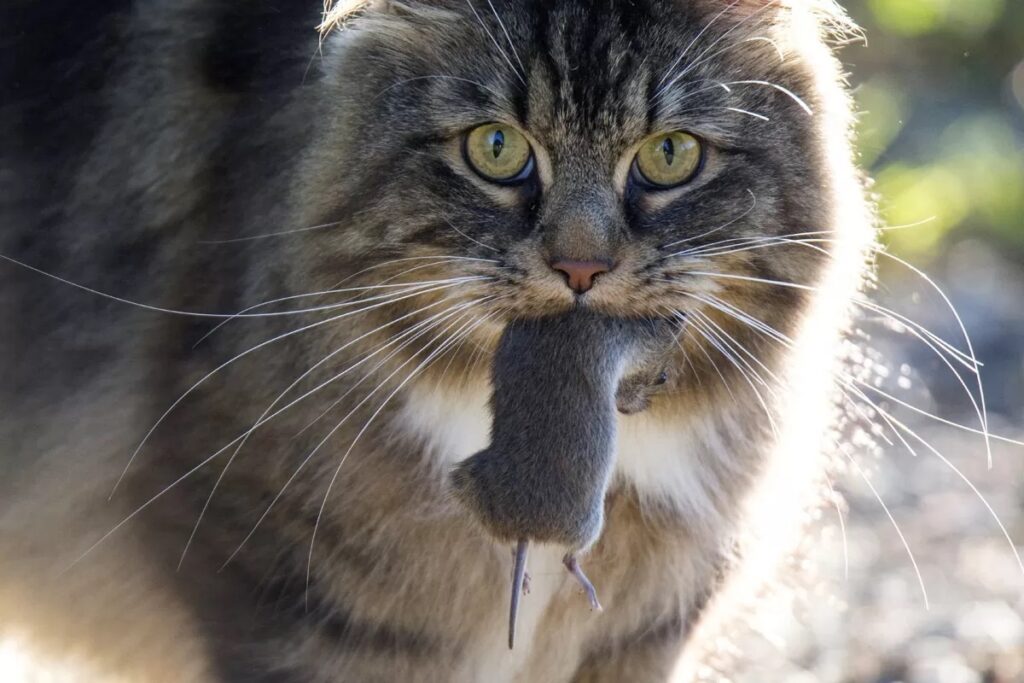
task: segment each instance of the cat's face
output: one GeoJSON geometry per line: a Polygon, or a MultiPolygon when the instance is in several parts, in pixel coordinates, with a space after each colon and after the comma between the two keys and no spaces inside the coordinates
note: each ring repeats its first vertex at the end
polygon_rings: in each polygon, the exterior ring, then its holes
{"type": "Polygon", "coordinates": [[[812,282],[827,242],[813,248],[770,238],[827,229],[829,208],[813,71],[796,48],[789,11],[770,1],[682,0],[454,0],[443,2],[396,4],[367,11],[335,39],[336,106],[325,109],[324,136],[310,165],[315,190],[305,193],[310,223],[342,221],[336,233],[320,236],[328,264],[333,251],[349,250],[367,263],[396,259],[410,267],[429,254],[482,260],[423,261],[416,280],[478,273],[492,279],[472,284],[473,297],[495,296],[488,302],[510,316],[552,313],[579,303],[615,315],[654,316],[706,306],[701,298],[746,302],[748,312],[765,318],[794,304],[799,291],[757,283],[755,279],[812,282]]]}

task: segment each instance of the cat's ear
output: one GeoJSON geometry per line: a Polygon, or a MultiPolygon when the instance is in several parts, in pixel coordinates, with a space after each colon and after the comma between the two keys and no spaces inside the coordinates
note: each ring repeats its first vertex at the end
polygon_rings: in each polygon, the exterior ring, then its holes
{"type": "Polygon", "coordinates": [[[322,20],[318,28],[321,36],[325,36],[335,28],[344,23],[355,13],[369,5],[375,4],[375,0],[325,0],[322,20]]]}
{"type": "Polygon", "coordinates": [[[415,12],[416,0],[325,0],[323,17],[318,29],[323,37],[334,29],[346,23],[355,16],[363,12],[368,12],[380,15],[403,16],[415,12]]]}
{"type": "Polygon", "coordinates": [[[774,11],[780,11],[794,4],[789,0],[705,0],[708,7],[719,11],[739,17],[747,17],[757,14],[769,14],[774,11]]]}

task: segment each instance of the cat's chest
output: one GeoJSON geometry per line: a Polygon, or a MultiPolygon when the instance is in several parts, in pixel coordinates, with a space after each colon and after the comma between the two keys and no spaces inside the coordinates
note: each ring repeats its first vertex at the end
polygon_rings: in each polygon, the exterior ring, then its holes
{"type": "MultiPolygon", "coordinates": [[[[702,490],[701,462],[716,455],[717,450],[727,451],[727,447],[712,421],[694,417],[684,420],[659,419],[647,413],[618,416],[615,475],[633,485],[641,495],[684,508],[699,506],[706,495],[702,490]]],[[[477,385],[458,388],[414,388],[408,393],[398,416],[399,427],[424,445],[424,455],[444,471],[489,445],[492,416],[488,403],[490,387],[481,383],[477,385]]]]}

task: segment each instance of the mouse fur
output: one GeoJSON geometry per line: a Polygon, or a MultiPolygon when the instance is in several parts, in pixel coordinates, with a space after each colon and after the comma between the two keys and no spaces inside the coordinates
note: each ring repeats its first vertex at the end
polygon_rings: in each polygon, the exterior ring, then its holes
{"type": "Polygon", "coordinates": [[[674,340],[673,326],[664,321],[617,319],[578,309],[562,315],[512,321],[505,329],[493,362],[492,431],[491,446],[458,464],[451,477],[456,496],[473,511],[489,532],[501,541],[516,542],[522,539],[565,546],[572,551],[586,550],[599,536],[604,520],[604,498],[612,471],[616,430],[616,409],[628,414],[644,409],[664,377],[663,356],[674,340]]]}

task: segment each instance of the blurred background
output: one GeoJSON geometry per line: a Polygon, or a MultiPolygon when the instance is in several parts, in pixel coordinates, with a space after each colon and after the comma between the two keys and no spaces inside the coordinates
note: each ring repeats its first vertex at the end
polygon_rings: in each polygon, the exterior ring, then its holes
{"type": "MultiPolygon", "coordinates": [[[[881,449],[859,448],[856,455],[878,497],[855,469],[835,484],[844,498],[845,545],[835,509],[824,511],[810,563],[818,576],[817,588],[796,605],[802,628],[787,610],[756,626],[761,635],[744,648],[757,667],[739,680],[862,683],[1024,683],[1024,572],[993,516],[998,516],[1019,552],[1024,553],[1024,446],[994,442],[989,470],[983,437],[926,418],[887,398],[879,403],[937,449],[949,464],[907,434],[914,456],[889,432],[893,447],[878,439],[881,449]],[[919,568],[921,581],[893,524],[898,525],[919,568]],[[783,661],[767,669],[763,664],[781,652],[783,661]],[[976,494],[953,466],[978,489],[976,494]],[[920,583],[927,589],[927,610],[920,583]]],[[[1024,441],[1024,0],[839,0],[865,32],[867,44],[853,43],[842,50],[860,110],[859,147],[862,163],[873,178],[886,230],[881,237],[889,252],[927,273],[944,290],[962,318],[980,362],[991,432],[1024,441]]],[[[934,351],[893,322],[868,318],[861,328],[885,363],[883,391],[937,416],[974,428],[981,426],[963,387],[934,351]]],[[[967,349],[955,318],[928,283],[904,266],[882,256],[876,300],[924,326],[958,348],[967,349]]],[[[976,378],[952,360],[978,401],[976,378]]]]}

